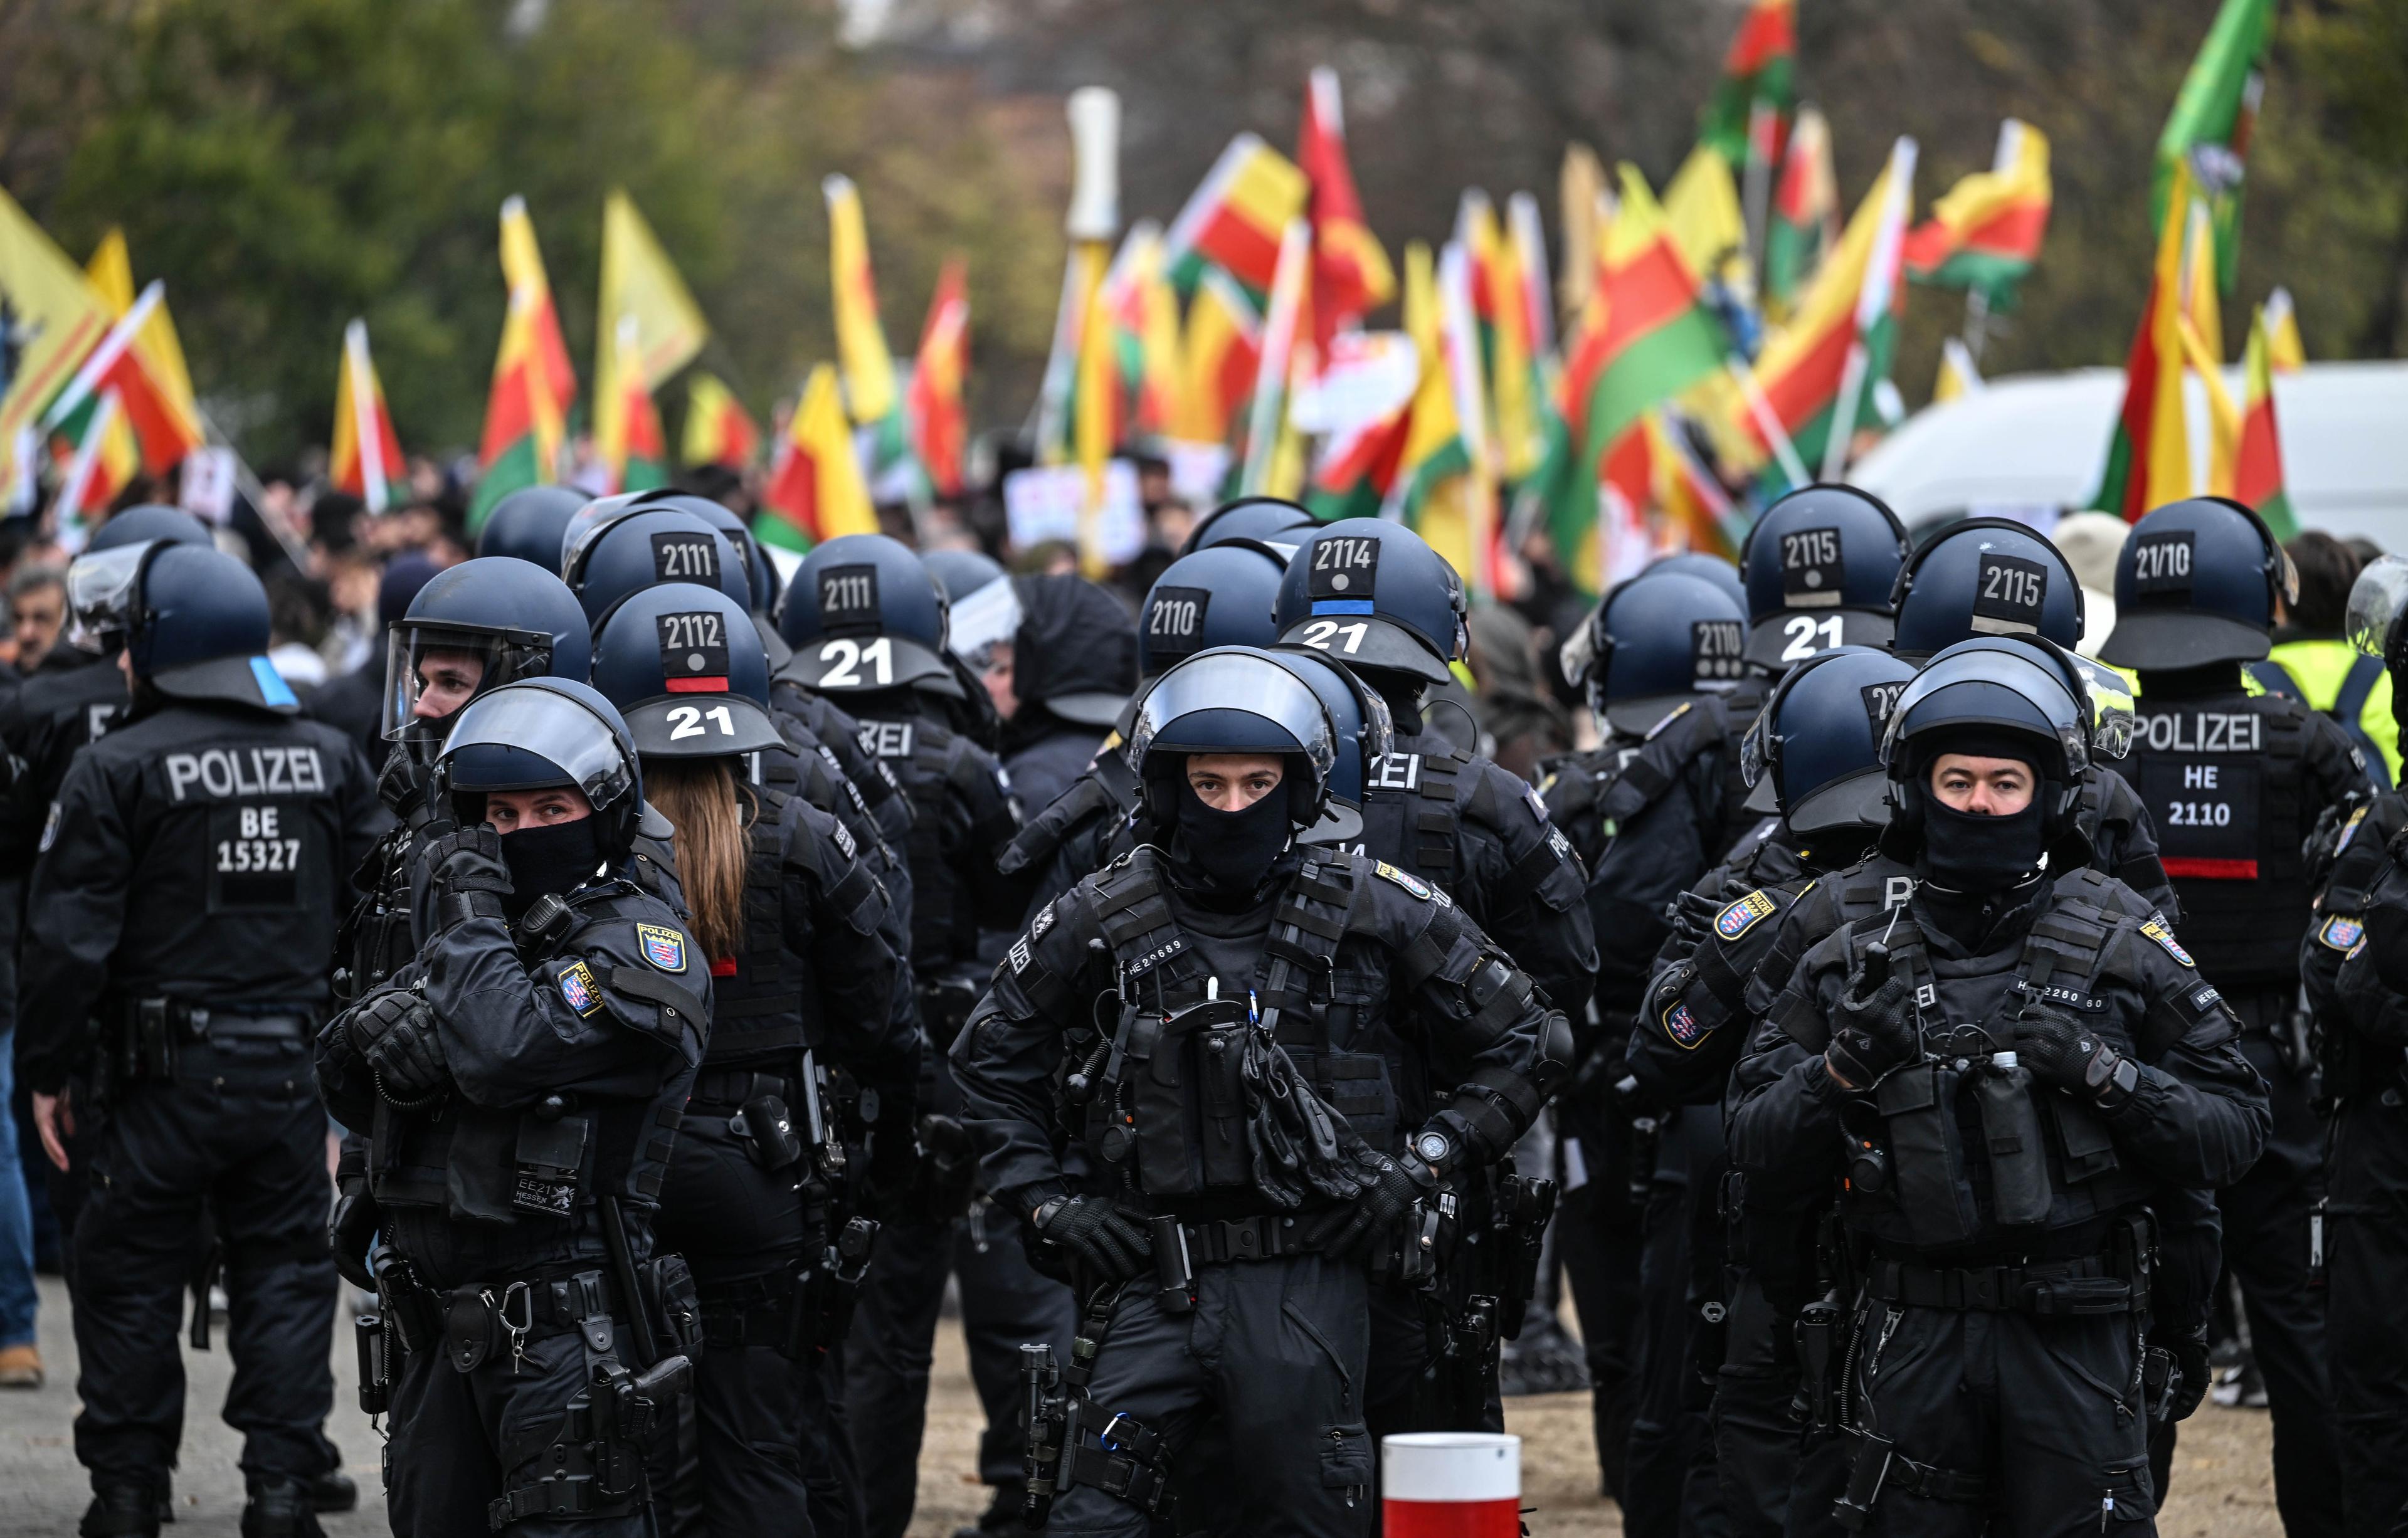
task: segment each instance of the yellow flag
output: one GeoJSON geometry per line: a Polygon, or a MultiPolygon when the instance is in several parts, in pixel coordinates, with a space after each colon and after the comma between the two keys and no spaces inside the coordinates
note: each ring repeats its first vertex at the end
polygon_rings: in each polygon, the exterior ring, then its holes
{"type": "Polygon", "coordinates": [[[82,272],[4,190],[0,190],[0,505],[8,502],[21,478],[31,471],[31,460],[20,463],[19,452],[43,408],[76,375],[82,359],[108,334],[113,320],[106,303],[82,272]]]}
{"type": "Polygon", "coordinates": [[[894,411],[897,397],[894,365],[880,319],[861,201],[856,186],[844,176],[829,176],[822,183],[830,222],[830,271],[834,317],[847,406],[853,422],[865,423],[882,420],[894,411]]]}
{"type": "Polygon", "coordinates": [[[843,534],[878,532],[878,521],[862,476],[840,400],[835,366],[823,363],[813,367],[773,463],[762,501],[768,515],[754,525],[763,538],[797,551],[843,534]]]}
{"type": "Polygon", "coordinates": [[[2183,386],[2185,369],[2174,361],[2185,352],[2185,317],[2181,301],[2182,256],[2192,187],[2186,165],[2176,165],[2154,267],[2149,334],[2157,363],[2145,443],[2132,445],[2143,459],[2146,473],[2144,509],[2192,495],[2193,484],[2183,386]]]}
{"type": "Polygon", "coordinates": [[[136,294],[131,270],[129,250],[122,227],[111,226],[85,266],[86,276],[107,302],[113,315],[122,318],[132,309],[136,294]]]}
{"type": "Polygon", "coordinates": [[[625,460],[624,412],[614,408],[625,393],[617,364],[624,326],[632,320],[632,330],[624,336],[631,361],[639,366],[645,388],[656,388],[701,350],[710,330],[689,290],[630,198],[622,191],[614,191],[606,198],[597,322],[595,385],[596,450],[606,463],[616,464],[625,460]]]}
{"type": "Polygon", "coordinates": [[[2292,300],[2286,288],[2277,286],[2269,295],[2264,306],[2264,324],[2267,335],[2268,357],[2272,372],[2279,374],[2296,372],[2303,367],[2306,360],[2292,300]]]}
{"type": "MultiPolygon", "coordinates": [[[[201,439],[196,401],[179,339],[163,296],[152,307],[131,346],[165,406],[194,442],[201,439]]],[[[122,227],[111,226],[85,268],[86,276],[108,302],[113,318],[122,319],[131,311],[137,297],[131,272],[129,249],[122,227]]],[[[122,420],[115,431],[131,434],[122,420]]]]}
{"type": "Polygon", "coordinates": [[[1729,164],[1720,153],[1702,144],[1694,150],[1664,190],[1662,204],[1674,243],[1692,272],[1702,281],[1719,278],[1731,283],[1746,271],[1745,224],[1729,164]]]}

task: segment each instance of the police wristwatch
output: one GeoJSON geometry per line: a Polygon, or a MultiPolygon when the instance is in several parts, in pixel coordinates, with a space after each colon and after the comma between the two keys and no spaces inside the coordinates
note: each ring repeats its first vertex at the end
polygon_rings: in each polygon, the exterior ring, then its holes
{"type": "Polygon", "coordinates": [[[1054,1196],[1039,1203],[1032,1212],[1032,1225],[1038,1232],[1042,1233],[1052,1220],[1068,1202],[1068,1197],[1054,1196]]]}
{"type": "Polygon", "coordinates": [[[2128,1101],[2139,1081],[2138,1064],[2102,1045],[2086,1066],[2085,1081],[2097,1104],[2107,1110],[2116,1110],[2128,1101]]]}
{"type": "Polygon", "coordinates": [[[1459,1144],[1452,1134],[1441,1127],[1428,1126],[1415,1133],[1412,1140],[1412,1151],[1436,1179],[1443,1179],[1454,1164],[1459,1152],[1459,1144]]]}

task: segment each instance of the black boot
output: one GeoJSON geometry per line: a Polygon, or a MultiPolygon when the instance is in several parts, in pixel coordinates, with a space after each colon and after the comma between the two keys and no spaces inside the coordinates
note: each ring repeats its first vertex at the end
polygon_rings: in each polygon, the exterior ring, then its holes
{"type": "Polygon", "coordinates": [[[338,1469],[330,1469],[317,1477],[309,1486],[310,1505],[318,1513],[340,1513],[354,1510],[358,1501],[358,1488],[352,1479],[338,1469]]]}
{"type": "Polygon", "coordinates": [[[79,1538],[158,1538],[160,1494],[154,1482],[135,1479],[122,1479],[95,1483],[93,1499],[78,1528],[79,1538]]]}
{"type": "Polygon", "coordinates": [[[252,1488],[241,1519],[241,1538],[325,1538],[311,1505],[311,1487],[294,1478],[263,1480],[252,1488]]]}

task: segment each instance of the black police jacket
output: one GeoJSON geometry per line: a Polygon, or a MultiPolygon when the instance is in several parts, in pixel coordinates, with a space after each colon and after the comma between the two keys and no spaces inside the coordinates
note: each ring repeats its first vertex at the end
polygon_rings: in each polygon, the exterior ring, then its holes
{"type": "Polygon", "coordinates": [[[387,1101],[349,1037],[350,1010],[332,1018],[318,1035],[317,1066],[322,1093],[337,1119],[370,1132],[369,1175],[389,1240],[433,1287],[512,1276],[606,1256],[598,1199],[620,1198],[637,1245],[645,1244],[684,1104],[706,1048],[711,986],[709,965],[667,905],[628,880],[594,882],[567,895],[568,915],[538,935],[516,932],[496,911],[435,903],[429,910],[448,915],[390,987],[417,993],[427,1005],[450,1079],[429,1107],[408,1109],[387,1101]]]}
{"type": "Polygon", "coordinates": [[[167,703],[110,732],[76,756],[54,802],[29,890],[19,1000],[25,1013],[17,1050],[29,1086],[54,1094],[81,1057],[87,1019],[108,1023],[132,1001],[158,996],[208,1006],[268,1005],[315,1011],[329,998],[328,971],[348,875],[365,856],[385,816],[354,745],[325,724],[227,705],[167,703]]]}
{"type": "Polygon", "coordinates": [[[1044,810],[1067,792],[1087,771],[1108,736],[1094,727],[1056,721],[1040,730],[1011,730],[1020,718],[1007,725],[1002,761],[1024,819],[1044,810]]]}
{"type": "Polygon", "coordinates": [[[2398,1086],[2404,1039],[2381,1039],[2355,1027],[2340,998],[2340,976],[2345,960],[2360,949],[2367,933],[2366,916],[2370,895],[2389,863],[2389,846],[2408,824],[2408,804],[2398,791],[2368,790],[2326,812],[2304,854],[2313,898],[2309,925],[2299,948],[2301,984],[2315,1022],[2324,1095],[2343,1104],[2398,1086]]]}
{"type": "Polygon", "coordinates": [[[2307,922],[2310,898],[2303,846],[2326,809],[2370,784],[2360,754],[2337,724],[2294,701],[2272,695],[2249,695],[2239,687],[2205,692],[2173,692],[2144,677],[2132,751],[2110,766],[2134,790],[2155,826],[2161,862],[2180,897],[2180,932],[2208,975],[2254,1025],[2289,1008],[2299,975],[2299,937],[2307,922]],[[2243,997],[2252,992],[2276,995],[2261,1001],[2243,997]]]}
{"type": "MultiPolygon", "coordinates": [[[[1533,1118],[1564,1069],[1561,1017],[1442,890],[1389,864],[1336,850],[1298,852],[1272,889],[1254,990],[1262,1008],[1279,1008],[1276,1035],[1308,1081],[1369,1141],[1392,1149],[1425,1120],[1440,1119],[1476,1165],[1499,1157],[1533,1118]]],[[[1082,1112],[1063,1097],[1065,1076],[1080,1067],[1103,1083],[1118,1081],[1110,1045],[1130,1046],[1104,1002],[1126,992],[1132,1027],[1205,998],[1203,947],[1182,932],[1163,887],[1176,877],[1161,853],[1148,845],[1088,877],[1045,909],[1012,948],[953,1045],[952,1061],[990,1189],[1022,1215],[1066,1187],[1061,1150],[1074,1139],[1095,1143],[1104,1169],[1125,1160],[1145,1169],[1147,1127],[1115,1154],[1107,1137],[1117,1092],[1097,1092],[1082,1112]]],[[[1176,1058],[1157,1061],[1175,1088],[1182,1071],[1176,1058]]]]}
{"type": "Polygon", "coordinates": [[[76,752],[111,729],[126,715],[131,702],[123,677],[113,659],[96,659],[86,664],[38,673],[20,685],[0,716],[0,739],[22,765],[7,796],[0,799],[0,871],[20,876],[30,872],[48,814],[76,752]]]}
{"type": "Polygon", "coordinates": [[[1892,1175],[1878,1190],[1860,1178],[1847,1184],[1843,1217],[1886,1250],[1951,1257],[2030,1246],[2031,1231],[2002,1232],[1990,1204],[1982,1139],[1959,1135],[1971,1084],[1961,1065],[1971,1025],[2006,1043],[2023,1000],[2038,990],[2142,1067],[2133,1092],[2112,1110],[2038,1085],[2054,1200],[2042,1229],[2097,1235],[2100,1221],[2166,1187],[2213,1189],[2236,1181],[2257,1159],[2272,1128],[2266,1089],[2236,1047],[2240,1023],[2151,904],[2120,883],[2084,869],[2055,879],[2000,916],[1978,954],[1970,954],[1931,922],[1918,896],[1898,910],[1858,919],[1810,948],[1755,1034],[1735,1075],[1727,1140],[1756,1207],[1822,1202],[1870,1141],[1886,1160],[1892,1175]],[[1842,1089],[1823,1066],[1839,1001],[1875,941],[1885,945],[1920,997],[1926,1060],[1893,1072],[1867,1094],[1842,1089]]]}

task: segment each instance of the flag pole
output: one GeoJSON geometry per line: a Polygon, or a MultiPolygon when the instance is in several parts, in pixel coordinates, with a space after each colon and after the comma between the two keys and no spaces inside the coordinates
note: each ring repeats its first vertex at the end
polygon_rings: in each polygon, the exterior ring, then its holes
{"type": "Polygon", "coordinates": [[[1739,385],[1752,417],[1793,486],[1801,487],[1813,483],[1790,436],[1773,410],[1747,360],[1733,351],[1727,363],[1739,385]]]}
{"type": "Polygon", "coordinates": [[[1310,248],[1310,224],[1300,217],[1290,221],[1283,235],[1263,331],[1263,344],[1251,406],[1246,453],[1240,473],[1240,494],[1260,495],[1271,467],[1284,409],[1287,380],[1310,248]]]}
{"type": "Polygon", "coordinates": [[[1962,340],[1972,361],[1978,365],[1985,346],[1990,311],[1990,298],[1986,287],[1977,282],[1968,286],[1962,340]]]}

